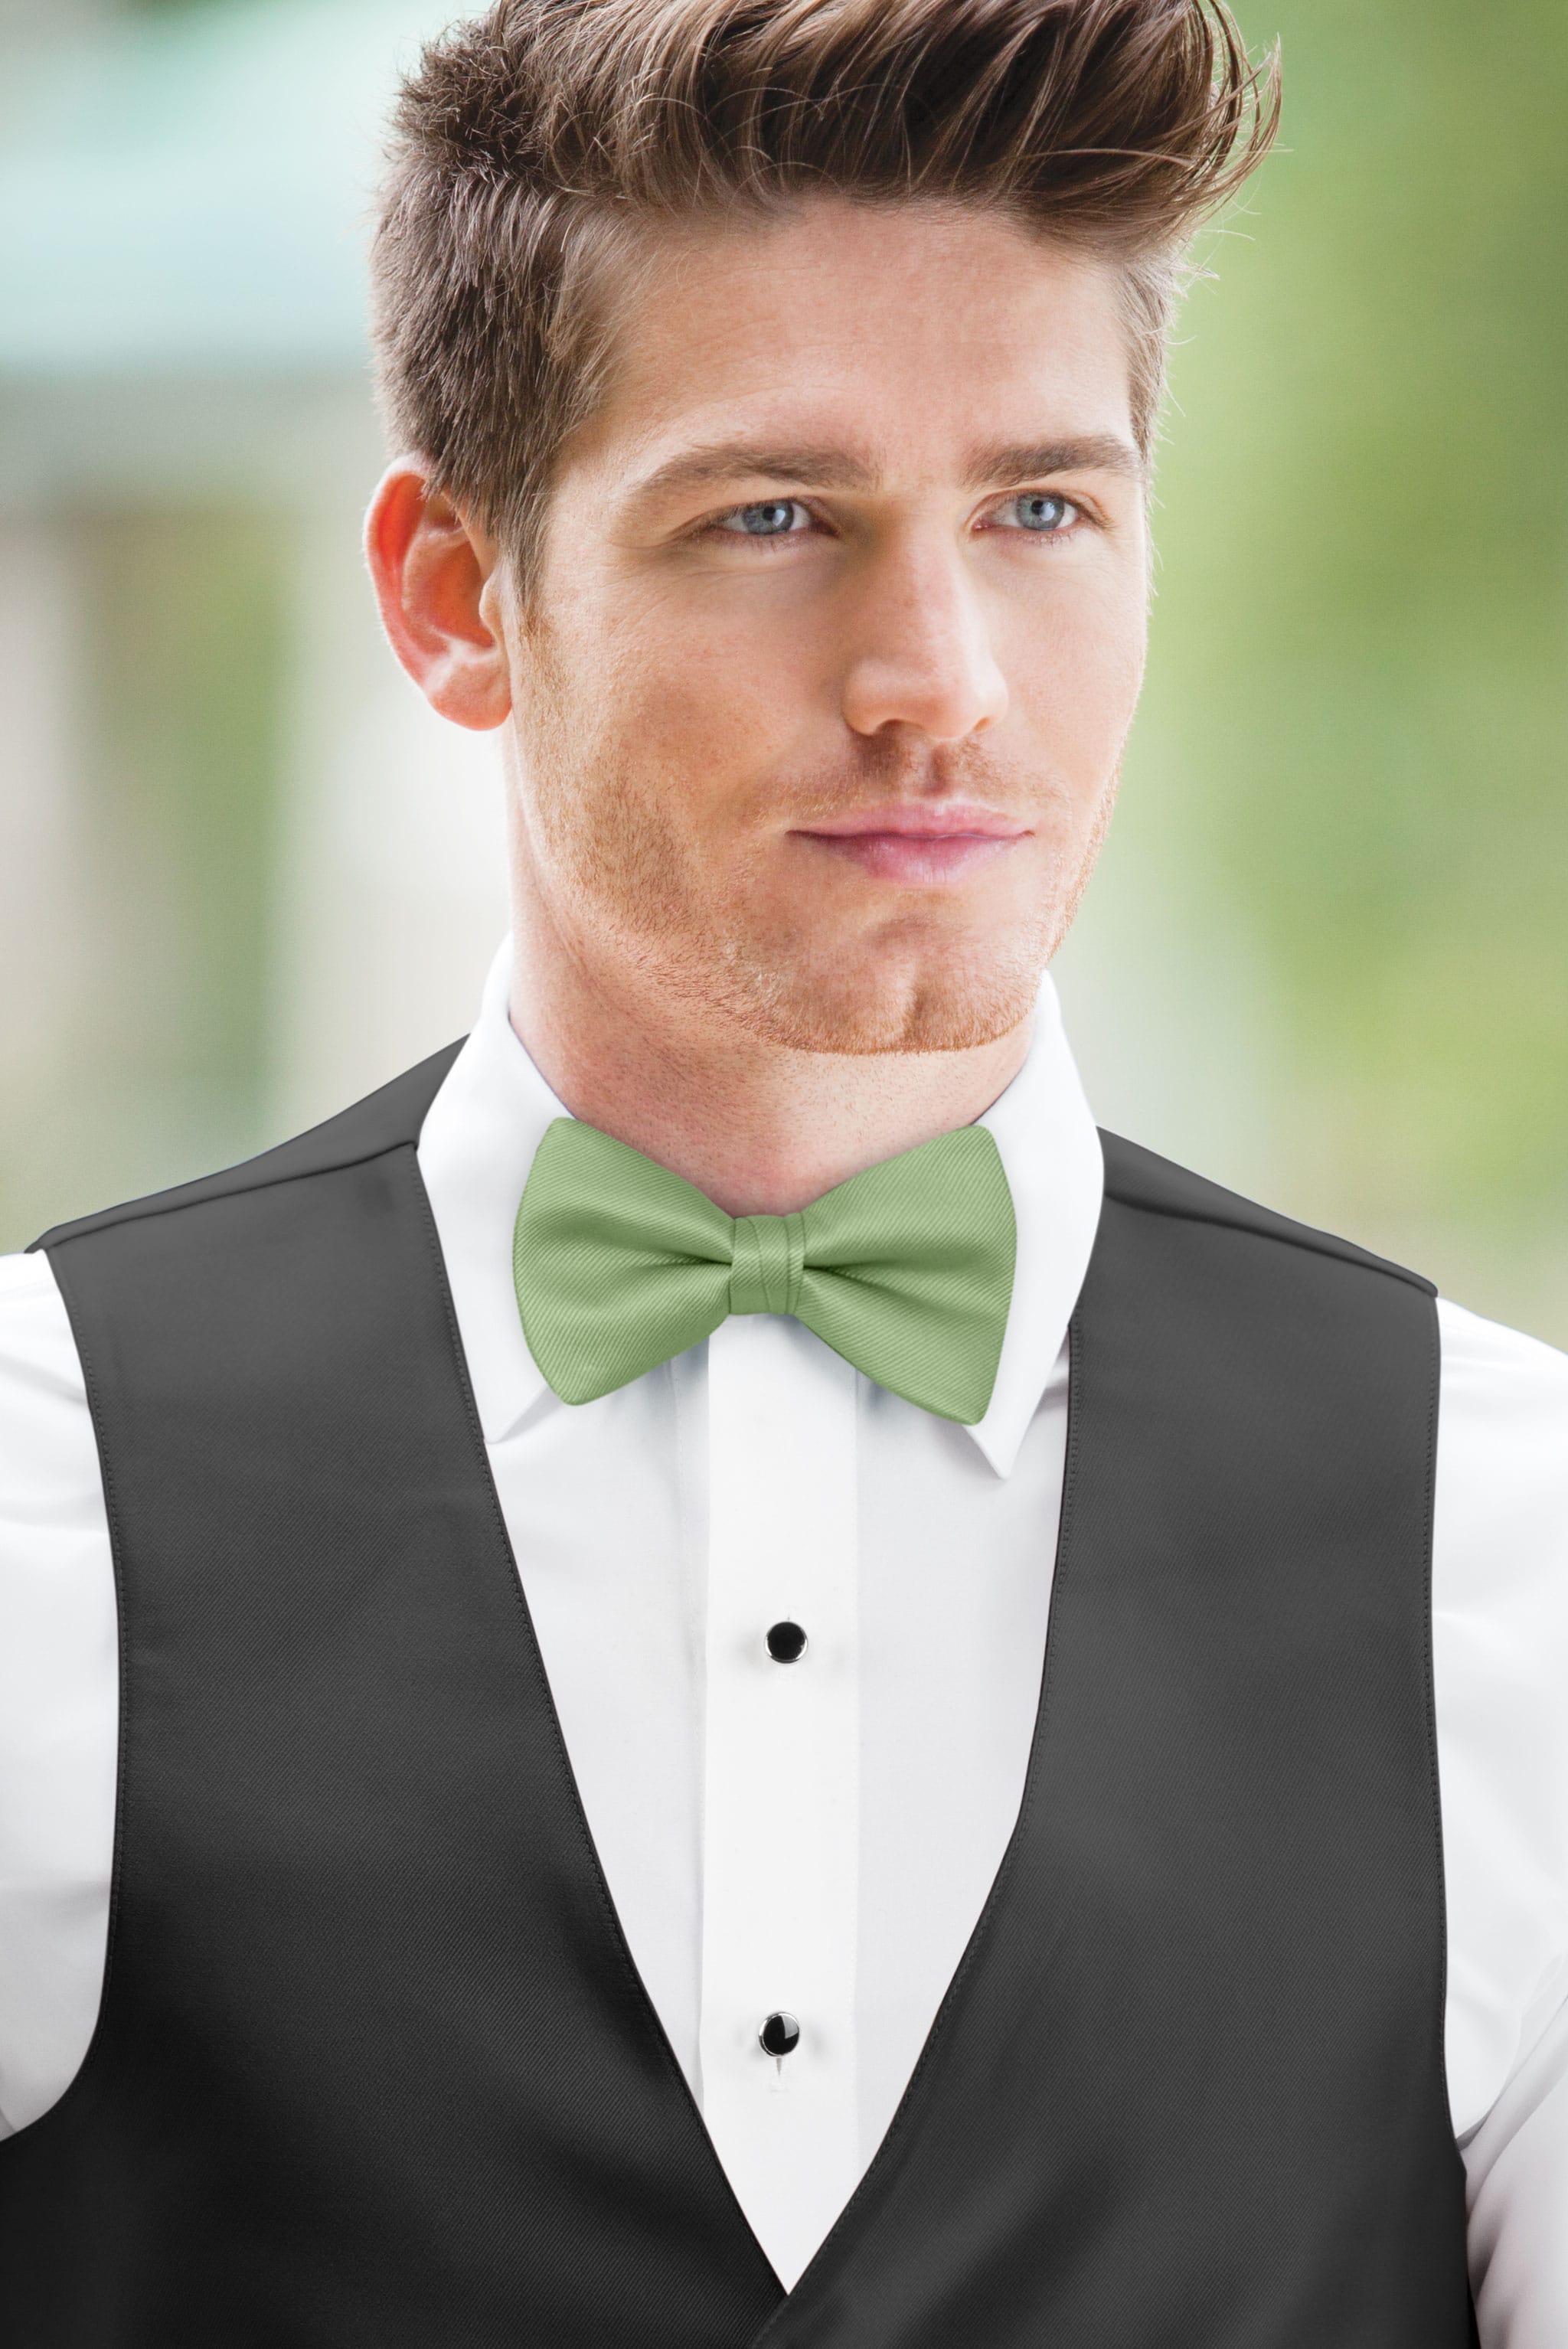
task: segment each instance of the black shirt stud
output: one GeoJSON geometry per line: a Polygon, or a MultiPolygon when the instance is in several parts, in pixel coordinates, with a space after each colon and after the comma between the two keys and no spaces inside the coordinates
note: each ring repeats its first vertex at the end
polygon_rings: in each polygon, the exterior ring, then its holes
{"type": "Polygon", "coordinates": [[[800,2026],[794,2015],[783,2011],[775,2011],[766,2016],[758,2030],[758,2041],[764,2051],[773,2058],[781,2073],[784,2059],[794,2051],[799,2041],[800,2026]]]}
{"type": "Polygon", "coordinates": [[[809,1644],[806,1632],[798,1623],[786,1619],[774,1624],[767,1630],[766,1642],[769,1655],[776,1663],[793,1664],[803,1656],[809,1644]]]}

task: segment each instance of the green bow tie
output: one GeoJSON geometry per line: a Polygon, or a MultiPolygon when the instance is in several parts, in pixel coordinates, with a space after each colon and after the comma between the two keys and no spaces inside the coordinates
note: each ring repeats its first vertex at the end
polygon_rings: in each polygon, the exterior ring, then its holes
{"type": "Polygon", "coordinates": [[[514,1278],[525,1335],[535,1361],[558,1397],[580,1404],[614,1390],[707,1337],[732,1313],[790,1313],[875,1382],[936,1415],[973,1425],[985,1413],[995,1382],[1016,1269],[1016,1225],[1011,1195],[994,1137],[978,1125],[954,1131],[849,1179],[799,1214],[731,1218],[686,1180],[584,1123],[562,1117],[551,1124],[537,1150],[515,1223],[514,1278]]]}

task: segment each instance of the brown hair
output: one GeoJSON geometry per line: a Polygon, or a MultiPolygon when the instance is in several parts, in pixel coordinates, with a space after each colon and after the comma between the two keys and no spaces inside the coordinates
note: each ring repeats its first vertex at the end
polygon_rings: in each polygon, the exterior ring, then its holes
{"type": "Polygon", "coordinates": [[[1135,425],[1146,451],[1153,438],[1183,250],[1196,224],[1235,190],[1268,150],[1279,116],[1277,58],[1254,68],[1223,0],[501,0],[487,15],[433,43],[403,87],[372,264],[383,411],[396,440],[431,462],[437,483],[510,547],[525,586],[532,575],[546,495],[561,445],[603,398],[614,346],[605,264],[627,254],[649,220],[769,211],[811,189],[872,202],[937,197],[975,202],[1122,264],[1131,344],[1135,425]]]}

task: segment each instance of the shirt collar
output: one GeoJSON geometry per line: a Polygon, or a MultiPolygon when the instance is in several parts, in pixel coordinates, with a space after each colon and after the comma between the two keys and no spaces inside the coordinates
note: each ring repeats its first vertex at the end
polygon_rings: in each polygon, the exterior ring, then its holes
{"type": "MultiPolygon", "coordinates": [[[[551,1122],[566,1113],[517,1037],[510,1019],[511,941],[499,950],[485,984],[478,1018],[427,1114],[418,1145],[418,1163],[437,1226],[483,1434],[493,1444],[511,1433],[536,1409],[556,1406],[521,1333],[511,1276],[511,1242],[517,1206],[538,1145],[551,1122]]],[[[998,1476],[1008,1475],[1061,1348],[1092,1249],[1103,1194],[1100,1143],[1063,1029],[1055,988],[1047,978],[1042,988],[1029,1053],[1016,1078],[979,1122],[992,1131],[1012,1190],[1017,1224],[1017,1259],[1013,1298],[992,1402],[984,1418],[968,1432],[998,1476]]]]}
{"type": "Polygon", "coordinates": [[[1104,1164],[1100,1141],[1063,1027],[1057,993],[1048,975],[1043,979],[1028,1056],[1006,1091],[979,1121],[994,1136],[1012,1193],[1016,1221],[1017,1248],[1014,1289],[995,1383],[986,1413],[969,1432],[998,1475],[1008,1476],[1065,1340],[1096,1238],[1103,1199],[1104,1164]]]}
{"type": "Polygon", "coordinates": [[[427,1112],[418,1144],[418,1164],[435,1220],[485,1441],[494,1444],[509,1433],[550,1391],[529,1350],[519,1317],[511,1269],[512,1231],[524,1183],[544,1131],[565,1112],[510,1025],[511,939],[499,949],[487,978],[476,1022],[427,1112]]]}

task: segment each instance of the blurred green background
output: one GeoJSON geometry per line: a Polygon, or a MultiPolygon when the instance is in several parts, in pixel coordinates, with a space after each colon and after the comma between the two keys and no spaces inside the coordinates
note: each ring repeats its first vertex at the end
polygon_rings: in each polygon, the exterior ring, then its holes
{"type": "MultiPolygon", "coordinates": [[[[1283,40],[1287,105],[1281,149],[1216,234],[1181,326],[1160,481],[1161,578],[1149,687],[1111,846],[1057,978],[1101,1120],[1282,1207],[1418,1264],[1462,1302],[1568,1342],[1568,9],[1536,0],[1245,0],[1250,41],[1283,40]]],[[[363,342],[362,245],[380,120],[395,69],[444,18],[427,0],[196,0],[164,7],[0,3],[0,1246],[21,1245],[46,1221],[232,1158],[343,1102],[462,1028],[503,919],[491,747],[433,722],[377,642],[356,554],[357,518],[379,464],[363,342]]]]}

